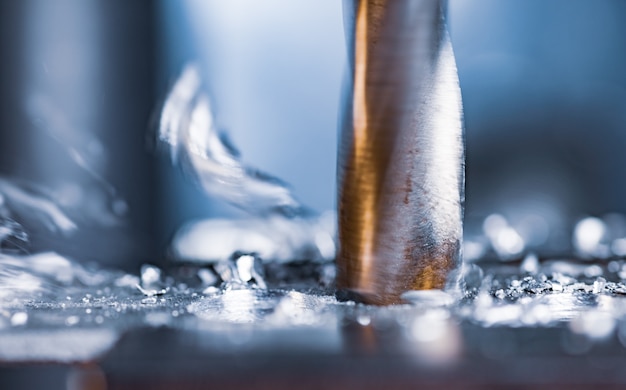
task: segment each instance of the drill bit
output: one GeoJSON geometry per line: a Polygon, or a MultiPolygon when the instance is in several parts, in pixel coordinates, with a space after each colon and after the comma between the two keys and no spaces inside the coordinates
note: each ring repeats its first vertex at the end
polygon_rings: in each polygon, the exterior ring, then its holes
{"type": "Polygon", "coordinates": [[[338,223],[339,227],[338,276],[337,280],[338,294],[368,303],[380,305],[402,303],[401,294],[409,290],[443,289],[459,267],[462,232],[464,185],[464,151],[461,95],[453,52],[445,24],[445,0],[346,0],[344,4],[349,54],[350,78],[343,115],[338,161],[338,223]]]}

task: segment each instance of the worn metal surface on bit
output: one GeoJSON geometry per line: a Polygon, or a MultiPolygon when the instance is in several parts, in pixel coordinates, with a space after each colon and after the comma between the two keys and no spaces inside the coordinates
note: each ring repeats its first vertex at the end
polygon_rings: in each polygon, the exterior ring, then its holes
{"type": "Polygon", "coordinates": [[[338,162],[338,197],[339,219],[338,288],[368,303],[377,304],[401,303],[400,295],[407,290],[444,288],[452,272],[459,266],[462,229],[464,179],[464,153],[461,97],[455,61],[445,24],[445,0],[349,0],[344,2],[351,77],[345,106],[338,162]]]}

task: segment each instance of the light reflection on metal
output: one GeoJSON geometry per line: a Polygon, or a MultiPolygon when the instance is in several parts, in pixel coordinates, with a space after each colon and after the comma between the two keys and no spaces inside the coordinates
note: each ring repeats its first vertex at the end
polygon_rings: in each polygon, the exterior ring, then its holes
{"type": "Polygon", "coordinates": [[[255,215],[264,215],[281,214],[287,216],[301,215],[305,214],[304,208],[293,196],[289,188],[278,179],[245,165],[241,160],[238,152],[228,140],[227,135],[219,130],[215,122],[209,97],[204,91],[197,67],[191,65],[186,67],[168,95],[161,113],[157,140],[165,146],[171,157],[173,163],[180,164],[183,170],[194,178],[204,191],[217,196],[237,207],[255,215]]]}
{"type": "Polygon", "coordinates": [[[11,181],[0,178],[0,194],[2,195],[3,203],[7,202],[9,210],[19,213],[23,218],[30,219],[37,221],[51,231],[58,231],[65,234],[69,234],[73,232],[77,229],[77,225],[64,212],[60,207],[51,200],[45,196],[32,193],[27,191],[11,181]]]}
{"type": "Polygon", "coordinates": [[[177,232],[173,240],[171,250],[176,259],[187,262],[204,263],[214,263],[228,260],[234,253],[254,253],[265,262],[279,262],[284,263],[305,260],[319,262],[331,262],[335,255],[334,235],[335,237],[334,213],[324,213],[318,217],[300,218],[302,217],[288,218],[281,216],[274,216],[266,218],[228,219],[207,219],[188,223],[177,232]]]}
{"type": "Polygon", "coordinates": [[[486,236],[490,241],[492,247],[501,260],[507,260],[515,257],[521,254],[524,250],[526,245],[523,239],[517,231],[517,230],[512,227],[504,217],[498,214],[492,214],[486,218],[483,224],[483,230],[486,236]]]}
{"type": "Polygon", "coordinates": [[[574,228],[573,239],[573,246],[580,255],[584,257],[608,257],[609,247],[602,242],[607,234],[607,226],[601,219],[593,217],[588,217],[579,221],[574,228]]]}
{"type": "Polygon", "coordinates": [[[406,1],[402,0],[351,0],[344,3],[347,17],[351,81],[339,151],[338,180],[339,233],[340,249],[338,255],[338,287],[369,303],[380,304],[400,303],[400,294],[408,290],[445,288],[449,273],[459,265],[464,178],[464,162],[461,97],[454,58],[444,22],[445,2],[437,0],[406,1]]]}
{"type": "Polygon", "coordinates": [[[414,356],[423,364],[434,366],[444,366],[452,363],[460,357],[462,350],[462,337],[460,328],[458,323],[452,318],[447,310],[439,309],[432,309],[416,316],[411,322],[407,328],[408,332],[407,339],[413,342],[409,345],[414,356]]]}

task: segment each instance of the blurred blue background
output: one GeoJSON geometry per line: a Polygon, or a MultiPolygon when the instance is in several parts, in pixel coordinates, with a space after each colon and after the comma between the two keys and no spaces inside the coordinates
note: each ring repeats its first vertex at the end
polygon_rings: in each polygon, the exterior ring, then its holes
{"type": "MultiPolygon", "coordinates": [[[[624,178],[625,170],[626,116],[626,2],[618,0],[524,0],[514,1],[482,0],[451,0],[449,4],[449,27],[457,59],[465,110],[467,145],[467,232],[477,233],[485,216],[500,212],[514,225],[528,225],[529,220],[540,224],[529,228],[549,229],[554,249],[567,249],[572,224],[581,216],[626,210],[624,178]]],[[[217,106],[218,121],[231,132],[245,159],[291,183],[302,201],[319,210],[334,208],[337,120],[345,58],[341,1],[331,0],[309,1],[274,0],[259,2],[243,0],[223,1],[187,0],[183,2],[162,0],[161,9],[167,45],[163,57],[169,63],[165,73],[172,77],[185,61],[200,60],[217,106]]],[[[185,185],[167,186],[170,192],[165,207],[175,224],[186,218],[225,212],[223,206],[204,201],[201,195],[185,185]]]]}
{"type": "MultiPolygon", "coordinates": [[[[71,240],[43,239],[42,247],[57,246],[80,257],[138,263],[162,254],[172,233],[185,221],[210,216],[237,215],[237,211],[203,194],[145,142],[160,103],[185,64],[199,62],[214,103],[218,124],[229,132],[246,162],[289,182],[302,202],[320,211],[335,208],[336,137],[346,56],[341,0],[161,0],[157,1],[87,0],[0,0],[0,174],[45,183],[53,187],[72,180],[84,186],[93,185],[72,167],[61,147],[43,135],[27,106],[34,93],[49,97],[78,133],[97,136],[105,153],[96,162],[101,174],[128,203],[128,232],[113,234],[111,229],[85,227],[83,238],[71,240]]],[[[467,146],[466,234],[479,234],[484,217],[500,213],[517,229],[548,231],[547,241],[555,250],[566,249],[574,222],[584,216],[626,211],[626,131],[626,3],[622,0],[449,0],[449,27],[457,59],[465,110],[467,146]]]]}

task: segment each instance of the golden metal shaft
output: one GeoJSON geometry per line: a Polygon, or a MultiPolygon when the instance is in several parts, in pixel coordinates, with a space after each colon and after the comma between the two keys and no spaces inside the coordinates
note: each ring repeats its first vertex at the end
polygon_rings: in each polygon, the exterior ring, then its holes
{"type": "Polygon", "coordinates": [[[404,291],[418,289],[439,289],[445,286],[451,272],[459,266],[462,229],[464,179],[464,154],[461,98],[455,62],[445,25],[445,0],[347,0],[344,4],[346,19],[351,77],[345,106],[339,151],[338,168],[339,245],[338,260],[338,289],[358,296],[364,302],[375,304],[391,304],[401,302],[400,296],[404,291]]]}

